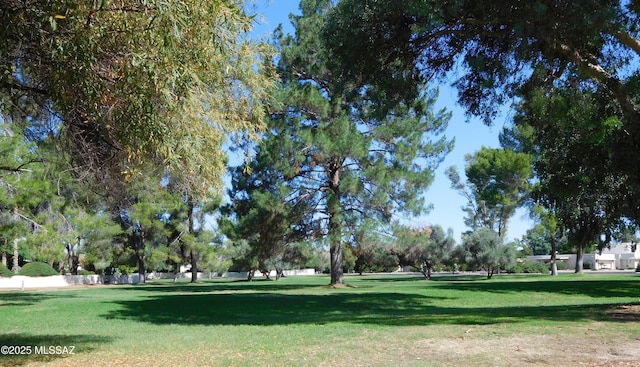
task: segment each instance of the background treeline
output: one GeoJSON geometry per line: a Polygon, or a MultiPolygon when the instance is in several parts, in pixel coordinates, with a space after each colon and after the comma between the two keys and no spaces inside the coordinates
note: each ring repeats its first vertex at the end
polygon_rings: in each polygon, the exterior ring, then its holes
{"type": "Polygon", "coordinates": [[[330,273],[330,284],[344,283],[344,271],[386,270],[409,265],[427,276],[439,266],[483,269],[488,277],[514,264],[515,251],[551,254],[552,274],[557,272],[556,252],[576,252],[576,272],[582,271],[584,253],[617,241],[635,241],[640,215],[640,72],[639,9],[638,2],[542,1],[507,6],[501,3],[417,1],[302,0],[299,15],[291,16],[293,35],[277,27],[269,43],[248,37],[254,18],[245,2],[148,1],[122,0],[49,2],[0,1],[0,100],[0,256],[13,271],[25,260],[46,262],[57,269],[76,273],[79,263],[91,271],[146,272],[150,270],[176,271],[184,264],[200,270],[277,270],[310,266],[330,273]],[[416,217],[429,211],[425,195],[439,165],[455,143],[444,135],[451,113],[434,110],[437,83],[453,84],[467,113],[494,125],[507,104],[512,109],[502,133],[500,149],[484,148],[468,156],[463,177],[455,166],[446,171],[454,189],[465,197],[465,222],[470,229],[458,244],[436,224],[422,229],[402,227],[398,218],[416,217]],[[505,244],[510,217],[523,205],[539,223],[517,244],[505,244]],[[246,160],[230,170],[230,184],[223,184],[230,150],[242,151],[246,160]]]}

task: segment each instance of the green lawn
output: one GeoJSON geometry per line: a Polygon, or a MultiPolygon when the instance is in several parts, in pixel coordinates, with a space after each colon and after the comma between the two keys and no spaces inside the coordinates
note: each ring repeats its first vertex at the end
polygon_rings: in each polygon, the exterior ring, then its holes
{"type": "Polygon", "coordinates": [[[497,276],[490,281],[481,276],[442,276],[428,282],[409,275],[347,277],[348,288],[327,288],[328,278],[323,276],[289,277],[276,281],[207,280],[195,285],[162,281],[136,286],[96,286],[68,289],[0,292],[0,345],[32,345],[32,356],[0,356],[1,366],[28,365],[67,366],[98,365],[135,366],[185,365],[198,366],[266,366],[305,365],[321,366],[462,365],[546,365],[572,361],[588,363],[610,360],[640,360],[640,306],[640,276],[633,274],[611,275],[589,274],[580,276],[497,276]],[[33,355],[34,346],[74,346],[74,355],[33,355]]]}

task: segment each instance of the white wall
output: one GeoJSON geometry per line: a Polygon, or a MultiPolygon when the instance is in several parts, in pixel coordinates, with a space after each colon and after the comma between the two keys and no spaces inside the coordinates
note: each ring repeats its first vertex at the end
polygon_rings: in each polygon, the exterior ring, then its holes
{"type": "MultiPolygon", "coordinates": [[[[311,268],[306,269],[284,270],[283,274],[286,276],[313,275],[315,275],[315,269],[311,268]]],[[[225,272],[221,277],[236,278],[247,278],[248,274],[247,272],[225,272]]],[[[253,277],[261,277],[264,275],[260,271],[256,270],[253,277]]],[[[272,270],[269,274],[271,278],[276,276],[276,271],[272,270]]]]}
{"type": "Polygon", "coordinates": [[[0,288],[15,289],[58,287],[64,287],[72,285],[89,284],[101,284],[103,279],[98,275],[55,275],[53,276],[40,277],[18,276],[14,276],[10,278],[0,278],[0,288]]]}
{"type": "MultiPolygon", "coordinates": [[[[99,275],[58,275],[43,277],[15,276],[8,278],[0,278],[0,289],[18,289],[39,288],[62,287],[86,284],[135,284],[139,283],[139,274],[133,274],[131,275],[122,275],[117,278],[113,276],[108,276],[104,278],[99,275]]],[[[315,269],[301,269],[297,270],[284,270],[284,276],[311,275],[315,274],[315,269]]],[[[174,273],[150,273],[146,275],[148,280],[159,279],[173,279],[174,273]]],[[[220,276],[218,273],[207,273],[198,272],[198,278],[201,279],[207,278],[211,279],[220,276]]],[[[247,277],[247,272],[239,273],[229,272],[222,274],[222,277],[247,277]]],[[[177,273],[176,278],[191,278],[191,273],[177,273]]],[[[261,277],[263,274],[256,270],[255,277],[261,277]]],[[[270,274],[275,278],[275,270],[270,274]]]]}

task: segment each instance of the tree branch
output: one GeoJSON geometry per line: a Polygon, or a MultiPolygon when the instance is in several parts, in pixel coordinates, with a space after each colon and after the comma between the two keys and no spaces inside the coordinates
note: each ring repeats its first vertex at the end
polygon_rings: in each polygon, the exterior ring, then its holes
{"type": "Polygon", "coordinates": [[[636,54],[640,55],[640,40],[632,36],[628,33],[624,31],[620,30],[618,30],[612,35],[615,37],[623,44],[627,46],[633,50],[636,54]]]}
{"type": "Polygon", "coordinates": [[[34,163],[41,163],[44,161],[41,159],[33,159],[31,160],[26,162],[16,167],[6,166],[0,166],[0,171],[8,171],[11,173],[13,173],[32,172],[32,170],[26,169],[24,167],[29,164],[34,163]]]}
{"type": "Polygon", "coordinates": [[[602,67],[593,56],[585,57],[579,51],[572,48],[565,44],[558,44],[557,47],[569,60],[588,73],[594,80],[607,86],[614,96],[620,105],[625,116],[636,123],[640,123],[640,113],[636,110],[633,102],[630,97],[625,84],[602,67]]]}

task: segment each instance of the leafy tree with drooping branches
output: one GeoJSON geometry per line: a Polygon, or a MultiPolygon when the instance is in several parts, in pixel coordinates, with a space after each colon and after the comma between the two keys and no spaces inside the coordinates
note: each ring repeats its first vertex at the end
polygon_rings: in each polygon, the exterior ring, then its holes
{"type": "Polygon", "coordinates": [[[263,105],[269,98],[275,76],[262,60],[273,55],[268,47],[252,40],[247,36],[253,25],[253,16],[248,13],[245,1],[226,0],[202,2],[190,0],[164,1],[115,0],[85,1],[72,0],[58,1],[38,0],[29,2],[8,0],[0,3],[0,112],[4,116],[17,116],[35,121],[45,120],[52,124],[66,155],[81,172],[93,174],[81,176],[91,180],[93,187],[116,197],[142,165],[152,162],[167,166],[175,175],[181,174],[199,196],[220,185],[227,158],[221,146],[228,136],[241,131],[252,138],[264,126],[265,112],[263,105]]]}

